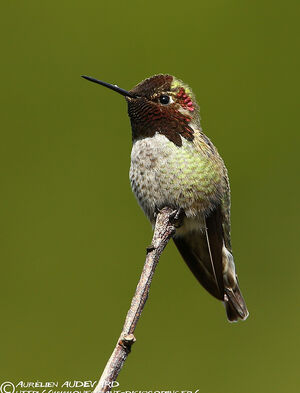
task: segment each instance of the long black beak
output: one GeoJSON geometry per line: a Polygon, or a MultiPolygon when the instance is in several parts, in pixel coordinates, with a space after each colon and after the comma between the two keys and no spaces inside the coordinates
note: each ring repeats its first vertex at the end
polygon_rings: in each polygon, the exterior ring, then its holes
{"type": "Polygon", "coordinates": [[[137,96],[121,88],[116,85],[111,84],[106,82],[95,79],[95,78],[83,75],[82,76],[83,78],[95,83],[99,84],[108,88],[124,96],[132,98],[136,98],[137,96]]]}

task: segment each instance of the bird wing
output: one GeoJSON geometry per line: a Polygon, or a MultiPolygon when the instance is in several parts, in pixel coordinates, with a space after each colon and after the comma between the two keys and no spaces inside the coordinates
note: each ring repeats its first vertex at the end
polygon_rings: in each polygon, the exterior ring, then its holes
{"type": "Polygon", "coordinates": [[[246,305],[239,287],[234,265],[233,257],[230,251],[230,237],[229,214],[226,208],[227,222],[222,213],[222,203],[205,219],[205,229],[197,231],[192,231],[181,236],[175,237],[173,239],[181,255],[196,278],[209,293],[218,299],[224,301],[228,320],[233,321],[240,319],[246,319],[249,315],[246,305]],[[223,229],[227,230],[226,235],[223,229]],[[224,272],[224,265],[226,269],[224,272]]]}
{"type": "Polygon", "coordinates": [[[205,218],[205,228],[202,230],[189,232],[182,236],[174,237],[174,241],[180,253],[190,269],[197,279],[208,292],[219,300],[224,300],[224,291],[223,274],[222,261],[223,233],[221,207],[219,205],[209,216],[205,218]]]}
{"type": "Polygon", "coordinates": [[[226,185],[220,207],[221,217],[223,232],[224,242],[225,246],[228,250],[228,251],[232,252],[231,244],[230,227],[231,227],[230,222],[230,207],[231,203],[230,198],[230,188],[229,181],[226,168],[224,166],[224,181],[226,185]]]}

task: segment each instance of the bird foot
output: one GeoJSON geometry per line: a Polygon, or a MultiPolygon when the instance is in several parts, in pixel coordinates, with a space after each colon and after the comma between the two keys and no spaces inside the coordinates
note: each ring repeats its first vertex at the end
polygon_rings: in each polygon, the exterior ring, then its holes
{"type": "Polygon", "coordinates": [[[178,208],[180,209],[175,210],[171,213],[169,218],[171,223],[177,228],[178,228],[181,226],[182,226],[185,215],[184,209],[182,208],[178,208]]]}

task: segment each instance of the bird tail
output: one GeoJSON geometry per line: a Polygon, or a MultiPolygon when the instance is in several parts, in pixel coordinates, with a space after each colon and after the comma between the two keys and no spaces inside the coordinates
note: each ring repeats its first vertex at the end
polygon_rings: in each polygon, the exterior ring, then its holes
{"type": "Polygon", "coordinates": [[[239,321],[237,320],[239,319],[246,320],[249,314],[248,310],[243,297],[240,290],[238,282],[234,288],[224,288],[224,302],[227,315],[228,321],[233,322],[239,321]]]}
{"type": "Polygon", "coordinates": [[[205,226],[203,230],[187,232],[180,236],[175,236],[173,239],[180,253],[190,269],[197,279],[209,293],[218,299],[224,302],[228,320],[232,322],[240,319],[245,320],[249,314],[238,284],[233,257],[230,251],[225,247],[222,224],[222,219],[219,209],[215,209],[209,216],[205,218],[205,226]]]}

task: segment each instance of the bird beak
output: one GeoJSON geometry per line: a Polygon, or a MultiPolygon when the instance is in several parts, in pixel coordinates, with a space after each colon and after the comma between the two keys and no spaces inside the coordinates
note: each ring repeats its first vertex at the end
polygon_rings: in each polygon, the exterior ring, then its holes
{"type": "Polygon", "coordinates": [[[121,88],[116,85],[111,84],[106,82],[95,79],[95,78],[83,75],[82,76],[83,78],[95,83],[99,84],[108,88],[126,97],[134,98],[138,97],[137,96],[121,88]]]}

